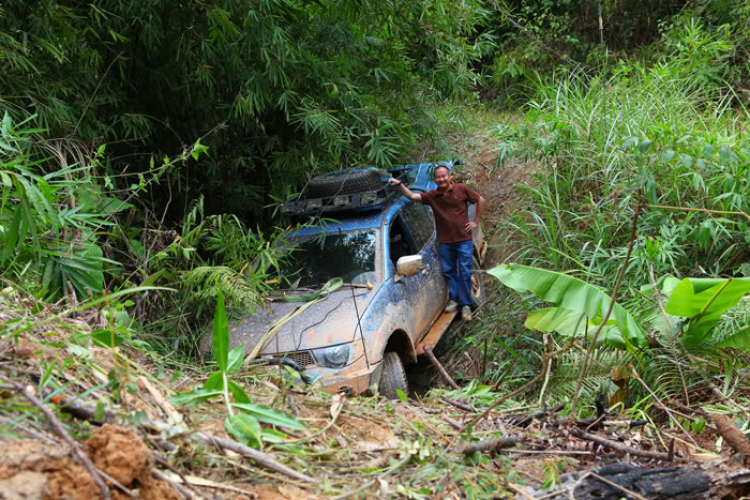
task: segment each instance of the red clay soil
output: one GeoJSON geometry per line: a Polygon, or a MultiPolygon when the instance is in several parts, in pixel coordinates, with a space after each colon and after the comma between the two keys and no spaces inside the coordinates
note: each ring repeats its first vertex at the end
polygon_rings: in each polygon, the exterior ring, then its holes
{"type": "MultiPolygon", "coordinates": [[[[70,500],[90,500],[100,497],[100,493],[89,473],[72,455],[67,447],[51,444],[37,440],[15,440],[2,443],[4,451],[0,456],[0,498],[31,500],[65,499],[70,500]]],[[[168,484],[150,477],[155,462],[150,451],[132,430],[112,425],[107,425],[95,430],[85,449],[97,467],[128,488],[138,490],[139,497],[157,500],[179,500],[179,495],[168,484]]],[[[129,498],[109,484],[113,500],[129,498]]]]}

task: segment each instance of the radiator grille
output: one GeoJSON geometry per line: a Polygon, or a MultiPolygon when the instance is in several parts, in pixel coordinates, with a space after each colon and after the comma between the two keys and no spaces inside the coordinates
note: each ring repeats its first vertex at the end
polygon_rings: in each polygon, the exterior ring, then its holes
{"type": "Polygon", "coordinates": [[[293,352],[283,353],[274,355],[274,357],[281,358],[287,358],[295,362],[303,368],[316,365],[313,357],[310,351],[295,351],[293,352]]]}

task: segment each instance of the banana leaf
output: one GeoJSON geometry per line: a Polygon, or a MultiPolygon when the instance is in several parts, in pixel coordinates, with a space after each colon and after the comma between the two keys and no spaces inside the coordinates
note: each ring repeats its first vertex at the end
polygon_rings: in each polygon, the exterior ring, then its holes
{"type": "MultiPolygon", "coordinates": [[[[585,313],[589,320],[593,322],[599,322],[610,306],[611,298],[600,288],[568,275],[552,271],[515,264],[503,264],[492,269],[487,272],[498,279],[506,286],[520,292],[531,292],[543,301],[551,303],[578,314],[585,313]]],[[[610,317],[608,323],[617,330],[625,341],[634,345],[641,346],[646,344],[646,334],[631,314],[619,304],[615,303],[610,317]]]]}
{"type": "MultiPolygon", "coordinates": [[[[573,311],[560,307],[536,309],[528,314],[525,324],[527,328],[545,333],[556,332],[561,335],[568,337],[581,335],[587,333],[588,337],[592,337],[600,321],[592,321],[585,317],[585,313],[573,311]]],[[[616,321],[608,320],[597,339],[597,343],[608,344],[620,348],[626,348],[626,343],[616,327],[616,321]]]]}
{"type": "Polygon", "coordinates": [[[716,347],[725,348],[733,348],[745,351],[750,351],[750,326],[745,326],[733,334],[730,335],[717,344],[716,347]]]}
{"type": "MultiPolygon", "coordinates": [[[[700,345],[709,339],[711,329],[716,326],[722,314],[736,305],[750,290],[750,278],[724,279],[702,278],[686,278],[681,281],[672,292],[665,309],[668,314],[690,319],[684,330],[683,342],[688,347],[700,345]]],[[[737,347],[732,344],[725,347],[737,347]]]]}

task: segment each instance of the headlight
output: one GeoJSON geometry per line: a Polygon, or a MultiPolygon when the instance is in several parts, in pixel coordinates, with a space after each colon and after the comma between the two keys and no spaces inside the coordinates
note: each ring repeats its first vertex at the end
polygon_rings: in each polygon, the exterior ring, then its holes
{"type": "Polygon", "coordinates": [[[312,350],[317,363],[320,365],[331,368],[340,368],[345,366],[349,360],[351,349],[349,344],[344,344],[325,348],[312,350]]]}

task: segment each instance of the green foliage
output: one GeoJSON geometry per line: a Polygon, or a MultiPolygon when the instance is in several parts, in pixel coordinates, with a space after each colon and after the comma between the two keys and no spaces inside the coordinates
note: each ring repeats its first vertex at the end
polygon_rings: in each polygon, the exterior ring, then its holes
{"type": "Polygon", "coordinates": [[[297,420],[283,413],[264,406],[252,404],[241,386],[229,380],[229,375],[238,372],[242,365],[244,352],[242,345],[229,350],[229,331],[224,296],[220,288],[217,284],[217,300],[213,325],[213,354],[218,370],[211,374],[201,388],[172,397],[171,401],[176,404],[202,403],[213,397],[222,396],[227,410],[225,425],[227,432],[239,441],[260,448],[263,442],[265,433],[261,430],[260,422],[297,430],[306,430],[306,427],[297,420]],[[241,413],[234,413],[235,408],[241,413]]]}
{"type": "MultiPolygon", "coordinates": [[[[702,345],[711,338],[711,329],[717,326],[722,315],[737,304],[750,290],[750,282],[747,278],[731,279],[707,279],[685,278],[671,291],[670,299],[665,308],[666,313],[688,319],[687,323],[680,326],[684,333],[683,340],[688,348],[702,345]]],[[[731,340],[722,342],[719,346],[730,346],[745,349],[750,349],[750,344],[744,344],[740,341],[744,336],[735,334],[731,340]]]]}
{"type": "MultiPolygon", "coordinates": [[[[445,0],[400,4],[377,2],[327,1],[307,3],[282,0],[228,0],[207,6],[162,0],[156,2],[92,3],[37,1],[31,10],[23,0],[9,0],[0,17],[0,57],[4,62],[2,81],[8,112],[17,118],[37,112],[39,124],[54,137],[75,136],[89,142],[111,141],[117,159],[107,164],[109,179],[123,188],[128,176],[148,170],[148,152],[183,148],[186,140],[198,137],[217,154],[201,168],[191,168],[151,190],[167,199],[207,197],[211,214],[229,211],[244,216],[260,216],[270,194],[282,198],[303,186],[311,173],[364,163],[389,164],[410,159],[410,152],[440,135],[430,109],[432,102],[468,97],[481,78],[475,65],[493,45],[492,33],[476,33],[492,15],[480,1],[456,2],[445,0]]],[[[182,217],[186,204],[158,204],[160,210],[169,209],[174,220],[182,217]]]]}
{"type": "MultiPolygon", "coordinates": [[[[524,238],[520,254],[529,264],[556,269],[577,269],[596,285],[614,275],[625,252],[637,194],[642,192],[648,204],[735,212],[748,210],[746,173],[747,143],[726,100],[712,101],[708,94],[692,92],[690,83],[680,75],[668,77],[641,68],[635,76],[620,73],[606,80],[599,78],[588,79],[581,75],[566,76],[553,83],[541,83],[537,100],[531,103],[526,122],[515,131],[517,156],[538,157],[549,166],[549,171],[539,176],[537,185],[527,189],[532,209],[515,217],[509,226],[524,238]]],[[[694,270],[715,274],[732,273],[749,248],[744,235],[748,227],[747,220],[730,214],[709,214],[646,207],[640,219],[636,244],[626,277],[647,276],[651,267],[656,275],[690,273],[694,270]]],[[[635,279],[637,287],[643,280],[635,279]]]]}
{"type": "MultiPolygon", "coordinates": [[[[47,151],[59,152],[63,142],[41,142],[38,129],[22,128],[35,119],[34,115],[17,124],[6,111],[3,119],[0,153],[0,179],[2,183],[2,199],[0,206],[0,270],[10,279],[29,282],[36,294],[50,300],[57,300],[63,295],[73,291],[81,300],[103,289],[105,266],[116,267],[118,263],[104,257],[102,249],[96,242],[95,231],[109,224],[103,219],[107,216],[90,205],[76,205],[74,199],[86,189],[81,186],[89,182],[97,161],[87,161],[81,155],[78,163],[53,166],[50,158],[41,155],[47,151]]],[[[119,208],[110,208],[110,213],[116,212],[119,208]]]]}
{"type": "MultiPolygon", "coordinates": [[[[574,331],[565,331],[572,336],[579,332],[583,333],[583,329],[574,330],[583,313],[594,326],[600,324],[603,316],[610,307],[612,300],[604,291],[577,278],[560,273],[516,264],[506,264],[491,269],[488,273],[500,280],[505,285],[519,292],[531,292],[545,302],[560,305],[556,308],[543,310],[542,315],[530,316],[536,329],[543,331],[554,331],[559,329],[563,323],[574,331]]],[[[621,347],[625,346],[624,340],[635,346],[645,344],[646,335],[633,316],[619,304],[615,303],[611,316],[614,320],[606,338],[608,342],[621,347]],[[613,333],[615,328],[621,335],[613,333]]]]}

